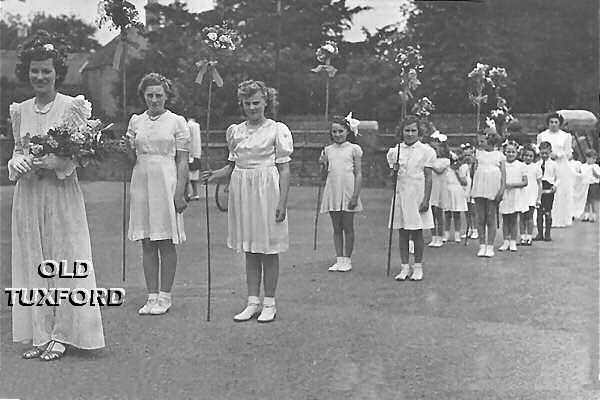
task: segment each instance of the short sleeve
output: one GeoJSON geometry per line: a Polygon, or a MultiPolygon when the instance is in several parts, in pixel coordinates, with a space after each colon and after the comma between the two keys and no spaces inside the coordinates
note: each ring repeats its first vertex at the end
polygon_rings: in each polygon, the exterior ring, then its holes
{"type": "Polygon", "coordinates": [[[536,180],[541,179],[543,175],[542,173],[541,166],[537,164],[536,164],[535,168],[535,172],[536,180]]]}
{"type": "Polygon", "coordinates": [[[227,128],[226,135],[226,140],[229,152],[228,159],[228,161],[234,162],[237,161],[237,157],[235,154],[235,147],[234,149],[235,144],[233,139],[236,126],[234,123],[227,128]]]}
{"type": "Polygon", "coordinates": [[[133,114],[130,119],[127,130],[126,135],[129,140],[132,141],[134,140],[137,134],[137,123],[139,116],[135,114],[133,114]]]}
{"type": "Polygon", "coordinates": [[[176,150],[190,152],[190,132],[189,127],[185,118],[181,116],[177,116],[176,120],[176,124],[174,134],[176,150]]]}
{"type": "Polygon", "coordinates": [[[91,118],[92,110],[91,103],[85,99],[84,95],[79,95],[72,99],[71,105],[67,111],[64,117],[66,122],[71,123],[77,125],[81,125],[86,123],[91,118]]]}
{"type": "Polygon", "coordinates": [[[399,149],[397,145],[394,147],[390,148],[387,153],[386,156],[387,161],[390,168],[393,168],[398,159],[398,153],[399,149]]]}
{"type": "Polygon", "coordinates": [[[289,129],[285,124],[281,123],[276,123],[275,150],[275,163],[286,163],[291,161],[291,155],[293,151],[293,142],[292,135],[289,129]]]}
{"type": "Polygon", "coordinates": [[[598,175],[600,175],[600,165],[596,164],[593,164],[593,171],[598,175]]]}
{"type": "Polygon", "coordinates": [[[359,145],[355,144],[353,147],[353,151],[352,155],[354,159],[358,158],[362,158],[363,154],[363,150],[362,149],[359,145]]]}
{"type": "Polygon", "coordinates": [[[496,151],[497,153],[497,157],[498,165],[499,167],[501,163],[506,161],[506,157],[505,156],[502,152],[498,151],[496,151]]]}
{"type": "Polygon", "coordinates": [[[435,164],[437,157],[435,150],[431,147],[429,146],[425,146],[424,168],[432,168],[435,164]]]}

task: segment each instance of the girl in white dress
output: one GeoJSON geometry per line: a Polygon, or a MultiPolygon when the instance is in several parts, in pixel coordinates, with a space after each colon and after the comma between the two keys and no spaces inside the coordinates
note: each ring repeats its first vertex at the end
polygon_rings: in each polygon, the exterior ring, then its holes
{"type": "Polygon", "coordinates": [[[393,229],[399,229],[399,239],[401,262],[401,272],[394,278],[399,281],[405,280],[410,276],[411,280],[417,281],[423,279],[423,267],[422,263],[424,246],[423,239],[423,229],[431,229],[434,225],[430,205],[432,165],[436,159],[435,150],[420,141],[423,133],[417,117],[408,116],[401,124],[400,129],[401,135],[399,144],[387,151],[387,162],[393,170],[392,178],[397,180],[393,217],[390,209],[390,216],[389,227],[393,229]],[[410,272],[409,257],[409,241],[410,237],[414,242],[414,263],[412,275],[410,272]]]}
{"type": "Polygon", "coordinates": [[[600,197],[600,167],[597,163],[596,165],[597,153],[594,149],[588,149],[585,154],[586,158],[586,163],[582,165],[582,177],[584,184],[588,185],[588,187],[584,212],[585,212],[583,221],[596,222],[598,216],[598,212],[600,197]]]}
{"type": "Polygon", "coordinates": [[[328,271],[336,271],[345,272],[351,270],[352,266],[351,261],[355,238],[354,229],[354,214],[363,210],[361,201],[359,197],[362,179],[361,168],[362,148],[356,143],[356,132],[352,131],[348,121],[340,117],[334,117],[331,126],[330,134],[334,143],[326,147],[319,161],[327,172],[327,177],[320,209],[321,213],[329,212],[333,227],[334,235],[334,245],[337,257],[336,263],[330,267],[328,271]]]}
{"type": "MultiPolygon", "coordinates": [[[[430,201],[431,208],[434,222],[434,226],[431,231],[432,235],[432,241],[427,246],[435,248],[441,247],[445,241],[443,237],[444,227],[444,218],[443,211],[445,207],[443,203],[443,197],[445,182],[445,175],[450,165],[449,150],[445,140],[440,142],[439,137],[432,136],[431,147],[436,151],[436,158],[431,166],[432,170],[432,187],[430,201]]],[[[445,134],[442,138],[444,140],[445,134]]]]}
{"type": "Polygon", "coordinates": [[[460,163],[458,155],[450,151],[450,166],[446,169],[442,195],[442,204],[444,205],[445,221],[445,227],[444,238],[449,239],[449,230],[453,219],[454,225],[454,242],[458,243],[461,242],[460,229],[461,231],[461,219],[460,212],[467,212],[467,202],[464,188],[468,183],[467,179],[469,171],[468,166],[460,163]]]}
{"type": "Polygon", "coordinates": [[[569,161],[569,164],[572,170],[574,177],[572,197],[572,212],[571,214],[573,219],[578,219],[583,217],[587,198],[587,193],[588,187],[583,180],[581,167],[583,166],[582,162],[575,158],[574,154],[569,161]]]}
{"type": "Polygon", "coordinates": [[[525,164],[517,160],[518,148],[518,143],[514,141],[510,140],[503,145],[506,159],[506,179],[505,190],[501,201],[499,205],[499,211],[502,215],[504,243],[499,247],[499,251],[510,250],[512,253],[517,251],[517,242],[518,219],[519,213],[529,211],[526,195],[524,188],[527,186],[528,180],[525,164]]]}
{"type": "Polygon", "coordinates": [[[186,238],[184,230],[182,213],[187,206],[184,197],[188,174],[188,163],[190,139],[188,124],[184,117],[173,113],[165,108],[165,103],[171,95],[171,84],[163,75],[151,73],[144,76],[138,85],[138,96],[148,107],[147,111],[139,115],[132,115],[128,127],[127,136],[135,149],[137,158],[132,174],[130,190],[131,201],[128,238],[133,241],[141,240],[143,253],[143,266],[148,295],[147,303],[137,312],[141,315],[164,315],[171,307],[171,291],[175,276],[177,260],[175,245],[184,242],[186,238]]]}
{"type": "Polygon", "coordinates": [[[467,180],[467,184],[463,187],[467,201],[467,211],[465,212],[465,216],[467,227],[465,234],[460,237],[464,238],[469,234],[470,234],[469,238],[478,239],[478,221],[477,210],[475,204],[474,199],[471,195],[472,185],[475,169],[476,162],[475,155],[475,148],[469,143],[461,144],[462,155],[461,156],[463,165],[462,167],[468,169],[467,180]]]}
{"type": "Polygon", "coordinates": [[[496,133],[483,133],[477,135],[478,143],[478,148],[476,154],[476,167],[474,175],[471,195],[475,200],[479,221],[479,238],[480,244],[477,256],[482,257],[494,257],[494,249],[493,244],[495,239],[497,227],[497,210],[498,204],[502,198],[505,188],[506,177],[505,160],[504,154],[493,148],[499,143],[499,138],[496,133]]]}
{"type": "Polygon", "coordinates": [[[560,129],[564,121],[563,117],[557,113],[552,113],[547,116],[546,121],[549,128],[537,135],[537,142],[538,146],[545,141],[549,142],[552,146],[552,153],[550,158],[556,162],[557,166],[557,177],[555,197],[551,214],[552,222],[552,227],[564,227],[572,225],[572,194],[574,178],[574,174],[569,166],[569,159],[572,152],[572,135],[560,129]]]}
{"type": "Polygon", "coordinates": [[[272,322],[276,315],[275,296],[279,273],[279,253],[286,251],[289,247],[287,214],[286,210],[290,178],[289,164],[293,150],[293,142],[291,132],[285,124],[265,118],[265,109],[272,109],[276,100],[276,89],[268,88],[263,82],[250,80],[239,84],[237,94],[239,102],[247,120],[240,124],[233,124],[227,130],[226,137],[229,150],[228,165],[216,171],[205,171],[203,175],[205,183],[217,179],[230,178],[228,204],[228,247],[239,252],[245,252],[248,301],[246,308],[234,317],[235,322],[249,321],[260,309],[260,296],[261,277],[264,277],[264,297],[262,310],[258,318],[258,322],[272,322]]]}
{"type": "Polygon", "coordinates": [[[533,217],[535,209],[540,206],[541,202],[542,188],[542,172],[539,164],[535,162],[536,152],[536,148],[531,144],[524,147],[522,158],[525,166],[527,177],[527,185],[524,189],[526,201],[528,208],[525,212],[521,214],[520,219],[521,245],[532,246],[533,230],[533,217]]]}
{"type": "MultiPolygon", "coordinates": [[[[9,180],[16,181],[12,207],[12,287],[33,290],[37,288],[59,288],[96,290],[96,281],[83,193],[78,181],[75,161],[51,154],[35,159],[31,154],[26,135],[37,136],[46,134],[51,127],[67,121],[75,125],[84,125],[91,114],[91,105],[81,95],[74,98],[57,92],[67,73],[67,49],[61,41],[44,31],[38,31],[32,39],[23,44],[16,70],[19,80],[31,83],[35,97],[20,103],[13,103],[9,108],[15,142],[12,159],[8,162],[9,180]],[[67,261],[69,266],[66,272],[73,273],[73,263],[79,260],[88,261],[88,275],[80,278],[42,277],[37,268],[44,260],[67,261]]],[[[65,300],[56,306],[46,304],[27,307],[15,302],[12,308],[12,335],[15,342],[32,342],[32,348],[23,353],[22,358],[52,361],[60,359],[69,345],[82,349],[98,349],[105,346],[101,314],[98,304],[76,306],[65,300]]]]}

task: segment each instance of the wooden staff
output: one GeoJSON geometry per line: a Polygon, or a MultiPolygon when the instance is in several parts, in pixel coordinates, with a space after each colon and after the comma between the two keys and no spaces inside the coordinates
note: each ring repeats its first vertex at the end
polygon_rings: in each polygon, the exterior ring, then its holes
{"type": "Polygon", "coordinates": [[[391,261],[391,252],[393,233],[393,226],[395,214],[396,194],[398,177],[397,176],[397,172],[394,168],[399,164],[400,148],[399,143],[397,147],[398,148],[396,160],[393,171],[394,177],[395,177],[393,185],[393,195],[392,204],[391,219],[389,231],[387,263],[386,273],[388,277],[390,275],[391,261]]]}
{"type": "MultiPolygon", "coordinates": [[[[314,229],[313,250],[316,251],[317,247],[317,237],[318,225],[319,211],[321,199],[322,191],[322,183],[323,182],[319,181],[318,188],[316,207],[315,220],[314,229]]],[[[322,169],[322,165],[320,169],[319,179],[320,181],[321,179],[322,169]]],[[[322,156],[324,153],[324,148],[321,154],[322,156]]]]}
{"type": "MultiPolygon", "coordinates": [[[[122,281],[125,282],[126,276],[126,211],[127,189],[127,177],[128,167],[127,163],[124,163],[123,170],[123,184],[122,201],[123,205],[122,216],[122,281]]],[[[126,73],[127,59],[127,29],[121,29],[121,37],[123,49],[121,69],[122,81],[122,94],[123,98],[122,102],[123,114],[123,123],[127,128],[127,118],[128,114],[126,109],[127,101],[126,73]]]]}
{"type": "MultiPolygon", "coordinates": [[[[211,257],[210,248],[211,250],[210,231],[209,206],[208,198],[209,199],[208,183],[205,186],[205,204],[206,218],[207,240],[207,317],[207,321],[210,321],[211,293],[211,257]]],[[[212,85],[213,81],[211,73],[209,76],[208,103],[207,108],[206,131],[206,141],[205,152],[207,170],[210,170],[209,153],[210,129],[210,115],[212,91],[212,85]]]]}

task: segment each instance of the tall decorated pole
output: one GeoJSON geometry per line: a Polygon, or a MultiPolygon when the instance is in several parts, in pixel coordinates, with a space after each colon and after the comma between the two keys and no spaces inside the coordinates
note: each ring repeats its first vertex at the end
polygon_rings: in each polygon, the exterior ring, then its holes
{"type": "MultiPolygon", "coordinates": [[[[329,119],[329,109],[330,87],[330,79],[334,77],[337,71],[337,69],[331,65],[331,59],[339,54],[338,48],[336,43],[332,41],[326,41],[322,46],[317,49],[316,54],[316,58],[321,64],[311,70],[312,72],[319,73],[324,73],[326,81],[325,102],[325,113],[324,115],[326,123],[329,119]]],[[[315,221],[314,226],[313,250],[317,250],[317,237],[318,227],[319,207],[321,199],[322,187],[322,182],[319,182],[317,195],[315,221]]],[[[321,153],[320,157],[324,156],[324,149],[321,153]]]]}
{"type": "MultiPolygon", "coordinates": [[[[206,159],[206,168],[210,170],[209,152],[210,136],[210,123],[212,92],[213,83],[222,88],[224,82],[216,67],[218,61],[214,60],[220,52],[228,50],[233,51],[236,47],[235,43],[238,37],[236,32],[227,28],[226,26],[215,25],[211,27],[204,28],[202,32],[203,40],[210,52],[211,57],[197,62],[196,65],[199,69],[195,82],[199,85],[201,85],[206,75],[208,82],[208,92],[206,122],[206,135],[204,155],[206,159]]],[[[205,206],[207,237],[207,321],[210,321],[211,299],[211,259],[210,224],[208,200],[209,196],[208,189],[208,185],[205,185],[205,206]]]]}
{"type": "Polygon", "coordinates": [[[510,122],[514,119],[510,112],[506,99],[500,95],[500,90],[508,86],[509,82],[508,76],[505,68],[493,66],[488,73],[489,80],[488,80],[495,92],[496,100],[496,108],[490,111],[491,119],[494,121],[497,134],[503,137],[506,124],[510,122]]]}
{"type": "MultiPolygon", "coordinates": [[[[401,113],[400,118],[402,122],[406,117],[406,113],[409,100],[414,97],[413,92],[421,83],[418,78],[418,74],[423,72],[422,58],[419,45],[415,46],[407,46],[406,49],[400,49],[395,60],[401,66],[401,81],[399,95],[401,103],[401,113]]],[[[395,216],[397,184],[397,175],[399,168],[400,147],[398,143],[396,160],[394,166],[393,172],[394,176],[393,186],[392,207],[390,219],[386,273],[389,277],[391,266],[391,251],[393,235],[393,228],[395,216]]]]}
{"type": "Polygon", "coordinates": [[[481,63],[477,63],[477,66],[467,75],[473,84],[475,93],[469,93],[469,102],[477,108],[476,123],[476,132],[479,132],[480,128],[481,114],[481,107],[482,103],[487,103],[488,96],[483,94],[486,83],[490,83],[490,78],[486,76],[489,69],[489,65],[481,63]]]}
{"type": "MultiPolygon", "coordinates": [[[[120,70],[121,74],[122,92],[122,117],[123,123],[126,127],[128,114],[127,111],[127,94],[126,75],[128,47],[131,46],[138,48],[139,44],[128,39],[128,32],[130,28],[142,29],[143,25],[138,19],[139,15],[137,10],[133,4],[124,0],[103,0],[98,3],[98,8],[97,25],[101,28],[105,23],[109,23],[109,29],[118,29],[120,38],[113,57],[113,69],[120,70]]],[[[125,281],[126,277],[126,220],[127,180],[128,166],[125,162],[123,167],[122,214],[122,280],[125,281]]]]}

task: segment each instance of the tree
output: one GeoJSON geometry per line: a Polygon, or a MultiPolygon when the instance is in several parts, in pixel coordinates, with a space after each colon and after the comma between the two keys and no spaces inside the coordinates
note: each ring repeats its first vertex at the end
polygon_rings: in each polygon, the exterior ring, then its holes
{"type": "Polygon", "coordinates": [[[14,15],[8,14],[0,23],[0,48],[4,50],[16,50],[20,42],[19,37],[27,33],[31,34],[39,29],[43,29],[55,33],[64,35],[67,41],[71,46],[73,52],[86,52],[100,47],[98,41],[93,37],[96,32],[96,27],[85,22],[74,15],[65,15],[53,16],[42,13],[36,13],[31,20],[26,20],[20,15],[14,15]]]}

